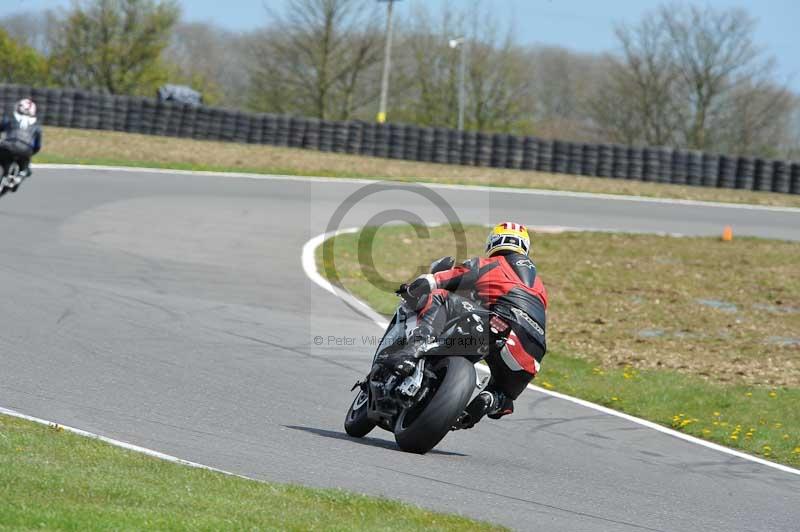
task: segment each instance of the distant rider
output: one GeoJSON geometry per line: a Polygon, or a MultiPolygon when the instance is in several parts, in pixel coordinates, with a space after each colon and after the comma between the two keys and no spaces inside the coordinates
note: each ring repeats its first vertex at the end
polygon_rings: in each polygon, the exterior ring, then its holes
{"type": "Polygon", "coordinates": [[[510,325],[511,331],[503,348],[490,353],[486,360],[491,372],[490,384],[467,407],[463,428],[470,428],[485,415],[497,419],[513,412],[513,402],[537,374],[546,349],[545,335],[547,296],[545,288],[534,264],[529,257],[530,239],[526,228],[520,224],[505,222],[494,227],[487,238],[486,258],[473,258],[449,270],[421,276],[409,285],[403,285],[398,292],[418,314],[418,327],[412,334],[412,341],[399,351],[376,363],[381,367],[388,368],[402,375],[409,375],[414,369],[413,357],[421,342],[431,341],[441,333],[447,321],[457,316],[469,314],[479,304],[492,311],[510,325]]]}
{"type": "Polygon", "coordinates": [[[31,99],[27,98],[21,100],[17,103],[12,117],[3,116],[0,126],[0,133],[5,133],[5,137],[0,142],[0,162],[2,162],[4,174],[11,162],[16,161],[20,168],[20,176],[27,177],[31,175],[30,160],[33,155],[39,152],[42,146],[42,128],[37,124],[36,105],[31,99]]]}

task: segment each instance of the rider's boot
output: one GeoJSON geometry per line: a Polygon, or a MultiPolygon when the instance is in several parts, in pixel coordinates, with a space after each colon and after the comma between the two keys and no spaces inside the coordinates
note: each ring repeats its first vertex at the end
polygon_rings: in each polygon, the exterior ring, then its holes
{"type": "Polygon", "coordinates": [[[430,327],[425,324],[421,324],[411,333],[410,337],[402,347],[398,350],[384,355],[380,355],[375,361],[371,373],[381,369],[390,371],[396,374],[402,378],[411,375],[414,371],[416,367],[416,353],[427,344],[434,340],[433,331],[430,327]]]}
{"type": "Polygon", "coordinates": [[[463,429],[467,429],[471,428],[481,420],[486,415],[493,419],[498,419],[503,416],[508,414],[513,413],[513,401],[501,392],[497,391],[484,390],[475,397],[466,408],[464,412],[458,419],[457,424],[463,429]]]}

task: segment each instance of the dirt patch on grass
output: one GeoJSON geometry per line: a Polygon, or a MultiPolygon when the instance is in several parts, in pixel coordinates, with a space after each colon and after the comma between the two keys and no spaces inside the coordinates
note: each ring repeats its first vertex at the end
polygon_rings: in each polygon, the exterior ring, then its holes
{"type": "Polygon", "coordinates": [[[656,197],[800,207],[800,195],[793,195],[651,183],[603,178],[595,178],[528,171],[495,169],[423,163],[268,146],[192,140],[103,131],[77,130],[48,127],[45,133],[45,149],[36,159],[42,162],[80,162],[90,164],[128,164],[204,170],[222,170],[301,175],[384,178],[399,180],[416,180],[441,183],[520,187],[570,191],[650,196],[656,197]]]}
{"type": "MultiPolygon", "coordinates": [[[[794,342],[800,335],[800,244],[743,237],[727,243],[714,238],[678,238],[663,236],[579,232],[558,234],[534,234],[532,256],[549,291],[548,336],[550,350],[598,362],[604,366],[675,370],[718,382],[778,386],[800,386],[800,342],[794,342]]],[[[381,228],[371,250],[377,274],[398,283],[408,279],[433,259],[455,251],[449,228],[431,228],[431,239],[418,240],[410,228],[381,228]]],[[[383,312],[390,312],[397,301],[391,293],[364,282],[367,274],[357,265],[357,235],[341,235],[335,247],[337,273],[347,287],[383,312]]],[[[486,228],[471,227],[467,229],[470,255],[481,255],[486,228]]]]}

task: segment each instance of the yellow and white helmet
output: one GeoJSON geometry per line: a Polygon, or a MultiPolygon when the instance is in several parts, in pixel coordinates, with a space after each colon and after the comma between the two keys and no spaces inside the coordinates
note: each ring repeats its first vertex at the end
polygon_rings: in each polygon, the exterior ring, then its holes
{"type": "Polygon", "coordinates": [[[528,232],[525,226],[520,224],[509,222],[502,222],[495,226],[488,235],[486,246],[486,256],[490,257],[500,252],[504,251],[518,253],[528,255],[530,248],[530,240],[528,232]]]}

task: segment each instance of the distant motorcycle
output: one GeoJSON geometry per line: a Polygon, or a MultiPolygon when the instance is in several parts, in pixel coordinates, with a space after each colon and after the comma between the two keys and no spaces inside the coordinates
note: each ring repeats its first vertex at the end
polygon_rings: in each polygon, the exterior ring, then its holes
{"type": "MultiPolygon", "coordinates": [[[[477,379],[474,365],[489,355],[492,349],[502,349],[511,327],[498,316],[476,304],[474,311],[467,315],[449,321],[434,342],[424,345],[418,350],[415,371],[405,379],[389,372],[371,373],[365,380],[357,382],[352,389],[359,390],[347,413],[344,425],[348,435],[362,438],[377,426],[393,433],[398,446],[404,451],[423,454],[435,447],[449,431],[462,428],[466,405],[488,384],[489,376],[477,379]]],[[[376,351],[373,361],[382,353],[401,348],[410,338],[416,324],[417,314],[403,302],[398,307],[376,351]]],[[[434,273],[452,268],[455,261],[451,256],[433,262],[430,271],[434,273]]]]}
{"type": "Polygon", "coordinates": [[[21,173],[18,161],[12,160],[7,167],[3,166],[2,176],[0,179],[0,195],[4,195],[6,191],[16,192],[21,183],[25,178],[21,173]]]}

